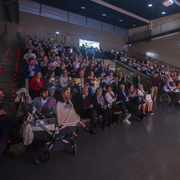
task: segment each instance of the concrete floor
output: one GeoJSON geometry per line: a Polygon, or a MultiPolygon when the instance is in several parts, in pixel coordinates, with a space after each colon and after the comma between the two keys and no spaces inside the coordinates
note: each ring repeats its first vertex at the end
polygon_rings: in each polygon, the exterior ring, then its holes
{"type": "Polygon", "coordinates": [[[160,104],[154,104],[154,116],[148,116],[141,122],[131,120],[132,124],[127,126],[120,122],[119,124],[114,126],[114,128],[104,131],[97,127],[97,136],[90,135],[87,131],[80,129],[78,133],[80,137],[78,141],[78,156],[73,156],[68,147],[64,150],[60,152],[53,152],[50,160],[46,164],[40,165],[33,164],[29,157],[28,153],[20,157],[6,157],[0,164],[0,180],[50,180],[54,179],[71,180],[128,180],[180,180],[180,115],[179,106],[171,107],[160,104]]]}

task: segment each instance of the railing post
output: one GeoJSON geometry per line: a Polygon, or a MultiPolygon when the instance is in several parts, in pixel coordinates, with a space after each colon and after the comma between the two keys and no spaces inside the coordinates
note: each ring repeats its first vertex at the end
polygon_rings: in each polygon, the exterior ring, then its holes
{"type": "Polygon", "coordinates": [[[25,87],[29,93],[29,78],[26,78],[25,81],[25,87]]]}

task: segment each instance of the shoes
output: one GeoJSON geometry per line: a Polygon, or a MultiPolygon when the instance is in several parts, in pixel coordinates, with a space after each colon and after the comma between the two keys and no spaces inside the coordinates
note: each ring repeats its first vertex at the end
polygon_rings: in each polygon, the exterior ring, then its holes
{"type": "Polygon", "coordinates": [[[142,114],[140,117],[140,121],[142,121],[145,116],[142,114]]]}
{"type": "Polygon", "coordinates": [[[151,111],[149,111],[148,113],[149,115],[153,115],[155,114],[151,111]]]}
{"type": "Polygon", "coordinates": [[[147,114],[142,114],[146,117],[147,117],[147,114]]]}
{"type": "Polygon", "coordinates": [[[130,112],[125,118],[123,121],[128,120],[131,116],[130,112]]]}
{"type": "Polygon", "coordinates": [[[126,120],[123,120],[123,123],[130,125],[131,123],[128,119],[124,119],[126,120]]]}
{"type": "Polygon", "coordinates": [[[111,128],[113,128],[113,125],[111,124],[107,125],[111,128]]]}
{"type": "Polygon", "coordinates": [[[154,115],[155,114],[151,111],[150,110],[150,115],[154,115]]]}
{"type": "Polygon", "coordinates": [[[88,130],[89,129],[85,124],[85,128],[84,126],[83,129],[88,130]]]}
{"type": "Polygon", "coordinates": [[[94,129],[90,129],[89,132],[90,134],[95,135],[96,135],[96,131],[94,129]]]}
{"type": "Polygon", "coordinates": [[[104,125],[102,128],[103,130],[107,130],[107,129],[104,125]]]}

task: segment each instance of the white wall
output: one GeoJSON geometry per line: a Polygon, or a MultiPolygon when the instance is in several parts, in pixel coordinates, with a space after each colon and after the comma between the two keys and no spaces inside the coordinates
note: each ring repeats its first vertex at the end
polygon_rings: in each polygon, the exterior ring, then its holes
{"type": "Polygon", "coordinates": [[[128,48],[134,53],[138,53],[136,52],[146,55],[151,56],[151,57],[162,61],[175,66],[178,67],[180,67],[180,45],[179,47],[180,41],[180,33],[177,34],[169,37],[155,40],[151,40],[150,42],[142,42],[134,44],[133,43],[131,47],[128,48]]]}
{"type": "Polygon", "coordinates": [[[109,51],[112,47],[112,49],[122,49],[124,45],[124,37],[116,34],[110,33],[103,31],[77,25],[61,21],[48,18],[24,12],[19,12],[20,19],[20,23],[18,26],[16,23],[8,24],[8,40],[9,44],[14,44],[18,41],[16,37],[17,28],[19,27],[21,28],[21,32],[22,40],[29,33],[32,37],[36,35],[40,38],[47,37],[45,38],[51,37],[56,38],[55,33],[57,30],[60,32],[61,38],[66,38],[68,33],[70,36],[70,40],[65,43],[68,45],[77,46],[79,41],[79,39],[84,39],[89,40],[96,41],[100,42],[100,46],[105,50],[109,51]]]}

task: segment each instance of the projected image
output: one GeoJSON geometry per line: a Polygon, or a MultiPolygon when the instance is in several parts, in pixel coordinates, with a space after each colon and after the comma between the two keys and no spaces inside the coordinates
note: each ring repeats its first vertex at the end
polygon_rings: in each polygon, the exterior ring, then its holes
{"type": "Polygon", "coordinates": [[[89,47],[90,49],[92,45],[93,47],[94,48],[100,49],[100,43],[99,42],[91,41],[80,39],[79,40],[79,46],[83,46],[84,43],[84,46],[88,49],[89,47]]]}

